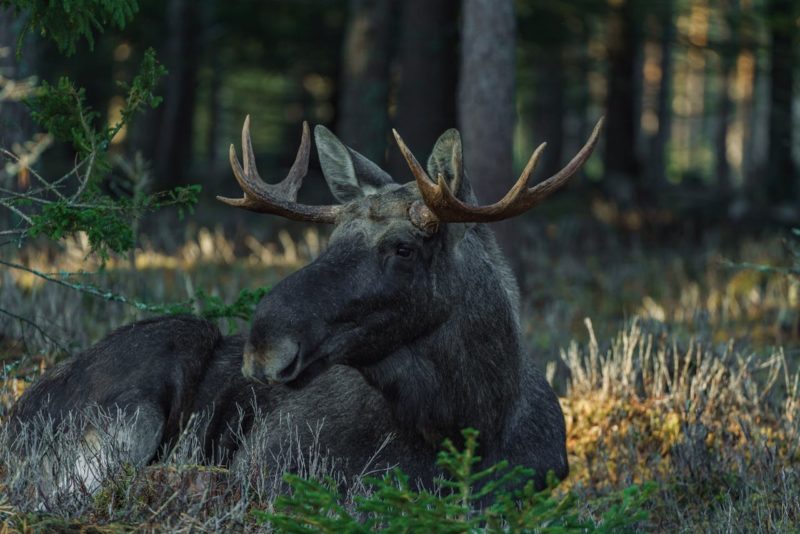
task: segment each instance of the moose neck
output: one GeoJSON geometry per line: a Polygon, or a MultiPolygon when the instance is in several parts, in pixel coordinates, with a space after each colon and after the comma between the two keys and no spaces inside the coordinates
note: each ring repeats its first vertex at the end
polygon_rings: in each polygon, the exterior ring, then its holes
{"type": "Polygon", "coordinates": [[[441,280],[458,280],[458,286],[442,287],[453,310],[447,320],[437,328],[424,334],[374,365],[361,369],[368,382],[382,393],[392,407],[395,417],[404,430],[420,434],[430,446],[438,448],[444,438],[459,440],[461,430],[468,427],[479,429],[482,445],[488,446],[500,439],[509,412],[518,398],[521,358],[516,282],[502,259],[493,237],[485,227],[476,227],[466,235],[459,246],[454,264],[447,267],[458,271],[455,276],[443,276],[441,280]]]}

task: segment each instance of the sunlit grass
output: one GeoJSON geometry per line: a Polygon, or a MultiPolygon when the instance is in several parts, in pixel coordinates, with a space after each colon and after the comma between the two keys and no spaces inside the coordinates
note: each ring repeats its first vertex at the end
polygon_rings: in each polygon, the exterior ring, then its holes
{"type": "Polygon", "coordinates": [[[548,226],[548,232],[528,237],[530,245],[525,254],[525,276],[523,308],[524,332],[534,350],[556,359],[558,350],[573,338],[586,339],[583,318],[592,317],[599,335],[611,337],[622,321],[636,316],[665,323],[671,332],[686,339],[699,334],[721,344],[732,338],[749,342],[756,350],[782,345],[793,355],[800,342],[800,280],[782,275],[735,268],[738,263],[785,265],[788,260],[780,236],[758,240],[750,238],[731,244],[721,245],[719,235],[700,243],[678,241],[668,245],[650,245],[634,237],[588,230],[584,224],[567,220],[548,226]]]}
{"type": "MultiPolygon", "coordinates": [[[[92,254],[87,236],[83,232],[63,239],[57,251],[50,247],[28,247],[11,259],[34,270],[45,273],[61,273],[94,272],[103,269],[107,272],[119,271],[128,272],[160,269],[188,271],[210,266],[230,266],[236,263],[238,267],[251,268],[297,269],[319,254],[324,241],[315,227],[309,227],[300,239],[293,239],[285,229],[278,232],[277,243],[262,243],[251,235],[244,239],[246,253],[236,256],[233,245],[220,227],[214,229],[200,228],[195,239],[188,240],[172,253],[167,253],[154,247],[147,239],[127,257],[112,257],[103,265],[96,256],[92,254]]],[[[46,281],[32,273],[18,270],[11,270],[12,278],[21,288],[30,289],[44,285],[46,281]]]]}

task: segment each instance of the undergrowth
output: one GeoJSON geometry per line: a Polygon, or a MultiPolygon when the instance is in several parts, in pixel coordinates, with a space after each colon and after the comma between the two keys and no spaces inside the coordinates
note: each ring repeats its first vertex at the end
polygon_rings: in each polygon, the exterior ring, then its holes
{"type": "Polygon", "coordinates": [[[437,480],[433,492],[415,489],[408,476],[398,469],[392,470],[383,477],[365,479],[370,492],[355,497],[350,507],[346,506],[337,484],[331,480],[315,481],[289,474],[284,478],[291,488],[291,494],[279,496],[274,503],[274,512],[253,511],[257,521],[281,532],[343,532],[364,533],[380,531],[391,532],[472,532],[487,529],[493,532],[539,532],[543,533],[592,532],[604,533],[633,531],[648,516],[642,507],[654,489],[654,484],[633,485],[614,495],[616,502],[602,513],[598,522],[583,516],[575,493],[556,493],[557,480],[551,478],[549,489],[538,491],[534,487],[532,470],[517,466],[511,469],[505,461],[478,472],[473,471],[480,459],[477,453],[477,432],[467,428],[463,433],[465,445],[461,452],[449,441],[445,442],[437,462],[446,475],[437,480]]]}
{"type": "MultiPolygon", "coordinates": [[[[8,448],[0,453],[0,517],[11,531],[22,531],[41,522],[90,525],[107,528],[173,532],[272,529],[283,531],[391,531],[434,530],[452,532],[487,530],[559,532],[620,531],[701,532],[791,532],[800,519],[800,425],[798,421],[798,373],[781,349],[756,353],[744,344],[716,344],[700,337],[689,343],[672,335],[664,324],[635,319],[607,343],[595,338],[593,325],[588,321],[589,343],[574,343],[563,350],[563,360],[570,373],[568,392],[561,400],[567,423],[570,476],[558,486],[539,493],[524,481],[529,472],[502,464],[487,471],[473,471],[478,452],[475,434],[467,433],[463,451],[447,444],[439,461],[445,476],[429,491],[420,490],[400,472],[392,471],[355,481],[344,491],[333,459],[316,445],[304,449],[294,435],[305,429],[254,427],[243,450],[244,457],[229,468],[203,466],[202,446],[188,431],[169,456],[156,465],[125,467],[123,455],[99,493],[78,494],[77,500],[53,503],[43,510],[35,508],[43,502],[37,488],[44,488],[36,455],[28,460],[8,448]],[[278,432],[288,440],[280,462],[301,467],[281,482],[284,470],[265,472],[262,446],[269,432],[278,432]]],[[[58,447],[79,447],[80,439],[64,439],[58,447]]]]}

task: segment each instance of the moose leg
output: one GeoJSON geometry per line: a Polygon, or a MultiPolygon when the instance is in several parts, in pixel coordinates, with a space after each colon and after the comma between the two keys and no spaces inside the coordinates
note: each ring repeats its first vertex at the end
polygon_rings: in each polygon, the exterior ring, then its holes
{"type": "Polygon", "coordinates": [[[105,479],[125,466],[139,467],[155,458],[161,446],[169,446],[178,437],[191,409],[199,385],[222,337],[214,325],[201,319],[186,316],[154,318],[120,328],[84,352],[60,363],[49,370],[28,389],[13,408],[9,418],[15,448],[31,468],[41,472],[52,492],[77,495],[97,491],[105,479]]]}
{"type": "Polygon", "coordinates": [[[161,409],[151,403],[144,403],[135,407],[127,406],[123,409],[116,406],[106,410],[95,408],[87,411],[85,428],[71,466],[57,466],[62,475],[56,478],[58,492],[79,490],[93,494],[101,488],[103,482],[114,476],[127,467],[136,468],[144,466],[155,457],[162,442],[165,423],[165,419],[161,409]]]}

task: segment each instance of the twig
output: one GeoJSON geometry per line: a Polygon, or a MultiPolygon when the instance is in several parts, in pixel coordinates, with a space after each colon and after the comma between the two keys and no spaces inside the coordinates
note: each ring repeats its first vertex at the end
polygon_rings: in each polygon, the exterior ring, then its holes
{"type": "Polygon", "coordinates": [[[738,270],[751,270],[762,273],[769,274],[775,274],[800,276],[800,266],[796,267],[778,267],[774,266],[757,264],[746,262],[735,263],[728,260],[722,260],[721,263],[726,267],[738,270]]]}
{"type": "MultiPolygon", "coordinates": [[[[58,191],[57,186],[64,178],[70,175],[72,171],[54,183],[50,183],[39,174],[36,170],[26,164],[25,167],[39,182],[43,184],[43,187],[37,190],[29,191],[28,194],[37,194],[42,191],[51,191],[64,201],[67,198],[58,191]]],[[[3,148],[0,152],[18,163],[22,163],[19,156],[3,148]]]]}
{"type": "Polygon", "coordinates": [[[28,216],[24,213],[15,207],[11,205],[4,202],[0,202],[0,206],[1,205],[6,208],[15,213],[19,216],[29,224],[33,225],[33,220],[28,216]]]}
{"type": "Polygon", "coordinates": [[[3,193],[4,195],[22,199],[30,200],[36,202],[47,204],[53,203],[52,201],[35,196],[40,192],[44,190],[44,189],[29,191],[22,193],[11,190],[4,188],[0,188],[0,193],[3,193]]]}
{"type": "Polygon", "coordinates": [[[40,333],[43,337],[56,345],[59,349],[68,354],[71,352],[57,339],[50,335],[34,321],[25,317],[13,313],[3,308],[0,308],[0,313],[4,314],[17,320],[25,323],[31,326],[40,333]]]}
{"type": "Polygon", "coordinates": [[[110,291],[104,291],[96,287],[89,285],[71,283],[23,265],[3,260],[0,260],[0,265],[5,265],[9,267],[27,272],[45,280],[78,291],[109,301],[118,302],[132,306],[139,310],[150,312],[164,312],[164,307],[161,305],[154,305],[135,300],[131,300],[124,296],[110,291]]]}
{"type": "Polygon", "coordinates": [[[72,195],[71,199],[74,200],[80,197],[86,188],[91,177],[98,148],[94,134],[86,119],[80,100],[76,94],[74,94],[81,124],[91,144],[85,178],[81,179],[79,174],[75,174],[79,177],[80,184],[76,192],[72,195]]]}
{"type": "MultiPolygon", "coordinates": [[[[27,231],[23,229],[11,229],[7,230],[2,230],[0,231],[0,235],[18,235],[23,234],[27,231]]],[[[7,244],[15,242],[13,241],[8,241],[0,243],[0,247],[7,244]]]]}

